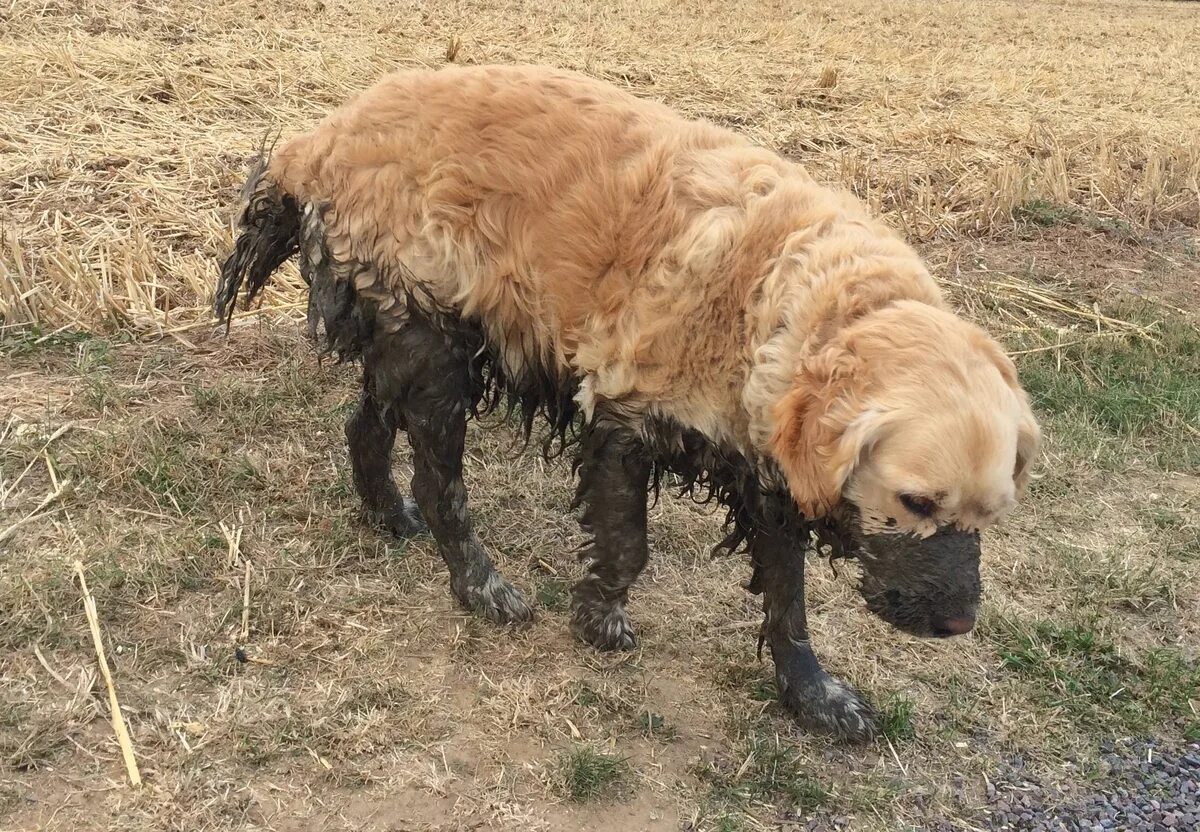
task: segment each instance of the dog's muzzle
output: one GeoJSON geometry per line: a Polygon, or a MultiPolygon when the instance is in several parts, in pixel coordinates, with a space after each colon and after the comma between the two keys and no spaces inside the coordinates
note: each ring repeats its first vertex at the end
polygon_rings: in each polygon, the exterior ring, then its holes
{"type": "Polygon", "coordinates": [[[906,632],[923,637],[946,637],[968,633],[974,626],[982,589],[979,568],[981,550],[979,534],[947,526],[926,538],[902,534],[859,535],[859,556],[863,571],[860,591],[872,611],[887,622],[906,632]]]}

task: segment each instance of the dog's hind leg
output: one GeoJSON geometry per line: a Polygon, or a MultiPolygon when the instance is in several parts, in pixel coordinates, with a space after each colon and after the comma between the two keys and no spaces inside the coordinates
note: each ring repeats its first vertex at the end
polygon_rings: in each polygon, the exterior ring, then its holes
{"type": "Polygon", "coordinates": [[[364,515],[367,521],[381,526],[400,538],[406,538],[427,528],[414,500],[401,494],[394,481],[391,468],[391,455],[400,417],[398,409],[394,407],[385,409],[365,384],[358,406],[346,422],[345,431],[356,489],[363,501],[364,515]]]}
{"type": "Polygon", "coordinates": [[[602,650],[632,649],[637,642],[625,607],[628,591],[648,560],[647,529],[647,490],[651,467],[651,460],[640,437],[631,429],[598,416],[584,433],[580,462],[580,482],[574,505],[585,504],[581,525],[595,537],[586,554],[589,562],[587,575],[573,587],[572,630],[577,636],[602,650]]]}
{"type": "Polygon", "coordinates": [[[799,516],[789,504],[769,507],[751,544],[754,573],[749,588],[753,593],[762,593],[765,616],[762,636],[772,653],[780,699],[808,729],[836,734],[854,741],[864,741],[873,735],[875,727],[871,709],[852,688],[822,669],[812,649],[807,628],[804,587],[804,553],[810,546],[799,516]]]}
{"type": "Polygon", "coordinates": [[[357,407],[344,425],[355,486],[362,500],[365,518],[404,538],[425,528],[414,501],[401,495],[394,482],[391,470],[391,453],[401,415],[390,398],[377,396],[374,389],[382,371],[384,379],[396,368],[388,366],[403,358],[387,348],[388,342],[374,343],[370,316],[358,302],[353,288],[356,276],[369,268],[353,260],[335,260],[328,249],[325,238],[324,211],[309,204],[303,211],[299,238],[300,270],[309,287],[309,322],[311,335],[316,336],[319,322],[325,325],[326,347],[343,353],[343,358],[357,355],[365,349],[363,391],[357,407]]]}
{"type": "Polygon", "coordinates": [[[403,391],[397,396],[413,453],[413,492],[422,515],[431,530],[450,573],[452,593],[465,607],[497,623],[524,622],[532,619],[532,611],[522,595],[498,573],[473,528],[463,476],[463,458],[468,408],[474,397],[469,369],[469,346],[423,322],[413,321],[395,335],[388,370],[397,375],[395,386],[403,391]]]}

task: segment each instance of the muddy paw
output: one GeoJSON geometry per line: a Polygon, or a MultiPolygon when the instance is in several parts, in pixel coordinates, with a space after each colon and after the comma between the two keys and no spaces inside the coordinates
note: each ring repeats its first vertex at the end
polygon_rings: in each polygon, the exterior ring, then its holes
{"type": "Polygon", "coordinates": [[[398,539],[405,539],[428,530],[414,499],[407,497],[401,497],[398,502],[384,509],[364,508],[363,512],[366,522],[389,531],[398,539]]]}
{"type": "Polygon", "coordinates": [[[577,637],[602,651],[634,650],[637,642],[632,623],[622,602],[592,602],[574,604],[571,629],[577,637]]]}
{"type": "Polygon", "coordinates": [[[833,734],[851,742],[865,742],[876,734],[877,729],[872,708],[850,686],[831,676],[823,673],[816,678],[799,681],[791,681],[781,676],[777,678],[781,698],[784,704],[795,716],[802,726],[811,731],[833,734]]]}
{"type": "Polygon", "coordinates": [[[455,594],[466,607],[476,614],[498,624],[524,624],[533,620],[533,610],[520,592],[498,573],[493,571],[481,584],[467,586],[461,592],[456,588],[455,594]]]}

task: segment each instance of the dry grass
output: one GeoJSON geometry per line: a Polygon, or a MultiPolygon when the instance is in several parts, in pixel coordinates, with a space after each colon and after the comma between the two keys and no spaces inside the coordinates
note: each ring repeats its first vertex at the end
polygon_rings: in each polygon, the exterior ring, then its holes
{"type": "MultiPolygon", "coordinates": [[[[914,2],[813,4],[800,9],[755,2],[722,4],[719,14],[704,3],[438,3],[431,5],[245,2],[205,5],[14,0],[0,15],[6,31],[0,69],[0,161],[4,183],[0,315],[8,324],[35,321],[48,329],[84,321],[154,331],[199,321],[215,258],[225,250],[228,200],[247,154],[272,130],[297,131],[389,69],[444,62],[543,61],[585,70],[745,132],[857,190],[919,241],[1006,233],[1022,205],[1042,203],[1139,230],[1180,222],[1195,225],[1200,212],[1200,149],[1195,142],[1200,81],[1193,46],[1200,38],[1200,19],[1188,4],[1078,2],[1039,4],[914,2]]],[[[287,302],[276,292],[267,305],[287,302]]]]}
{"type": "Polygon", "coordinates": [[[0,12],[0,302],[6,375],[0,385],[0,828],[25,829],[772,829],[799,816],[848,816],[862,830],[982,824],[983,777],[1016,753],[1052,780],[1077,781],[1101,736],[1196,731],[1200,504],[1196,300],[1200,97],[1200,9],[1181,3],[816,2],[797,9],[770,3],[356,3],[103,4],[16,0],[0,12]],[[757,606],[740,588],[745,563],[707,558],[718,519],[670,498],[652,511],[653,560],[633,602],[644,645],[630,656],[596,656],[565,634],[565,590],[578,572],[567,472],[529,457],[512,464],[505,430],[474,428],[468,465],[479,524],[506,572],[540,601],[541,618],[528,632],[499,632],[455,609],[428,539],[401,546],[357,524],[339,428],[354,396],[354,372],[318,365],[290,322],[298,277],[290,270],[265,299],[275,321],[239,320],[229,342],[213,337],[204,305],[229,238],[226,215],[247,158],[270,129],[299,130],[388,68],[458,62],[538,60],[586,70],[743,131],[864,194],[914,238],[963,308],[1009,340],[1040,401],[1050,443],[1030,504],[990,541],[987,601],[979,633],[945,644],[897,635],[862,611],[848,574],[814,561],[810,594],[818,652],[886,708],[888,741],[859,751],[800,734],[773,704],[769,667],[754,659],[757,606]],[[145,786],[128,788],[71,563],[83,560],[145,786]]]}

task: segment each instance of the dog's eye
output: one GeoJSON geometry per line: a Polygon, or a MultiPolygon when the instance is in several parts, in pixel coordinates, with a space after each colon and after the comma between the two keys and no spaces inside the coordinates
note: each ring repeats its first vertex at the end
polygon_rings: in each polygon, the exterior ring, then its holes
{"type": "Polygon", "coordinates": [[[935,501],[927,497],[909,494],[899,494],[899,500],[906,510],[920,517],[932,517],[935,513],[937,509],[937,505],[935,501]]]}

